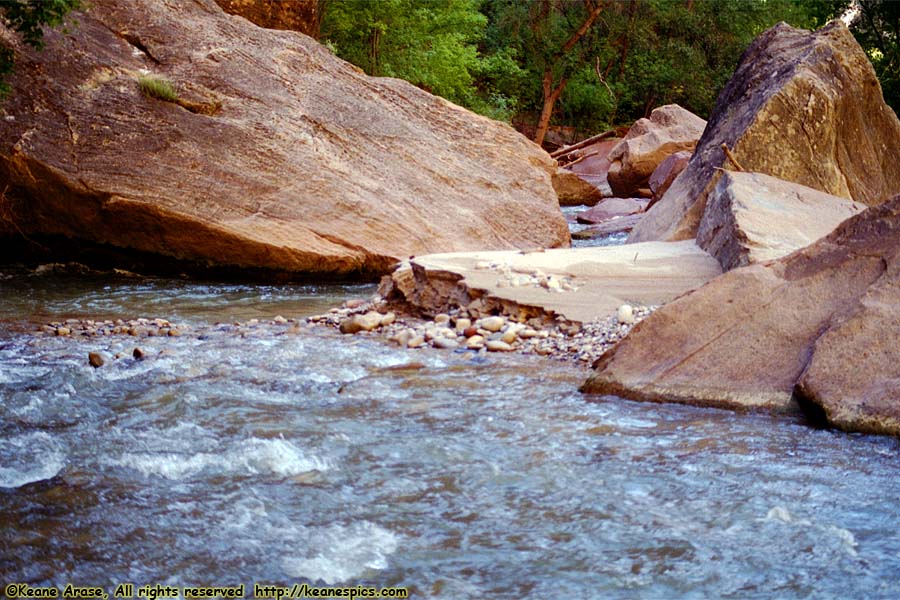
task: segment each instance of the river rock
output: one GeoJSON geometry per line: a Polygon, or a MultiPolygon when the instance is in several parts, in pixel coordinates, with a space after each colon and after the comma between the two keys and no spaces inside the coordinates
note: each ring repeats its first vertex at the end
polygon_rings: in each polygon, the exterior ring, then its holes
{"type": "Polygon", "coordinates": [[[481,320],[480,327],[490,332],[499,332],[503,327],[506,323],[506,319],[502,317],[498,316],[490,316],[492,317],[487,317],[481,320]]]}
{"type": "Polygon", "coordinates": [[[105,360],[104,356],[100,353],[96,352],[90,352],[88,355],[88,361],[91,367],[95,368],[99,368],[105,364],[105,360]]]}
{"type": "Polygon", "coordinates": [[[704,120],[676,104],[659,107],[653,110],[649,118],[643,118],[636,121],[624,138],[609,153],[610,164],[607,175],[609,184],[616,196],[625,197],[635,196],[639,188],[649,188],[649,179],[657,167],[669,156],[680,151],[692,151],[703,133],[706,124],[704,120]]]}
{"type": "Polygon", "coordinates": [[[839,225],[831,234],[807,247],[775,261],[735,269],[661,308],[635,327],[628,336],[598,360],[595,372],[582,388],[586,392],[618,395],[636,400],[667,401],[740,409],[763,408],[779,411],[795,409],[793,397],[837,427],[857,431],[900,434],[900,397],[897,392],[900,375],[900,317],[900,195],[883,205],[867,209],[839,225]]]}
{"type": "Polygon", "coordinates": [[[568,246],[570,236],[549,179],[557,165],[546,153],[505,124],[476,115],[397,79],[368,77],[304,34],[261,28],[244,19],[224,13],[212,0],[185,2],[93,0],[71,15],[78,26],[45,32],[46,48],[39,52],[4,34],[16,53],[16,67],[0,127],[0,180],[6,185],[4,219],[0,219],[0,237],[22,250],[38,248],[28,238],[65,253],[102,247],[105,257],[126,259],[134,254],[107,251],[113,247],[135,252],[150,265],[176,260],[179,268],[259,269],[252,273],[368,276],[388,272],[400,259],[431,252],[568,246]],[[142,73],[172,81],[182,104],[144,96],[137,80],[142,73]]]}
{"type": "Polygon", "coordinates": [[[584,224],[600,224],[615,218],[638,214],[643,212],[646,208],[648,204],[647,200],[632,198],[607,198],[590,209],[580,212],[576,217],[578,222],[584,224]]]}
{"type": "Polygon", "coordinates": [[[485,342],[485,338],[480,335],[473,335],[466,340],[466,348],[471,349],[478,350],[484,347],[485,342]]]}
{"type": "Polygon", "coordinates": [[[488,340],[486,343],[486,347],[488,351],[493,352],[509,352],[513,350],[513,347],[509,344],[501,340],[488,340]]]}
{"type": "Polygon", "coordinates": [[[685,169],[692,155],[690,151],[681,151],[673,154],[664,159],[654,171],[649,180],[648,184],[652,194],[651,205],[660,200],[679,174],[685,169]]]}
{"type": "Polygon", "coordinates": [[[734,74],[718,98],[707,128],[685,170],[632,231],[628,242],[693,239],[706,209],[707,200],[725,169],[736,169],[721,148],[725,143],[743,170],[762,173],[871,206],[878,204],[900,191],[900,121],[884,101],[872,64],[844,24],[838,20],[813,33],[780,23],[759,36],[743,55],[734,74]]]}
{"type": "Polygon", "coordinates": [[[371,311],[361,315],[357,314],[342,320],[339,326],[341,333],[348,334],[354,334],[363,331],[370,331],[380,326],[382,321],[383,316],[379,313],[375,311],[371,311]]]}
{"type": "Polygon", "coordinates": [[[459,344],[455,339],[451,339],[444,337],[436,337],[431,342],[433,347],[440,349],[454,349],[458,348],[459,344]]]}
{"type": "Polygon", "coordinates": [[[218,5],[228,13],[241,16],[261,27],[272,29],[293,30],[318,38],[320,18],[318,0],[293,0],[289,1],[279,0],[215,0],[218,5]]]}
{"type": "Polygon", "coordinates": [[[865,209],[864,205],[803,186],[756,173],[729,172],[723,174],[707,201],[707,206],[697,234],[698,244],[718,259],[724,270],[780,257],[808,245],[829,233],[844,220],[865,209]]]}
{"type": "Polygon", "coordinates": [[[629,304],[623,304],[618,308],[616,316],[618,324],[630,324],[634,323],[634,311],[633,307],[629,304]]]}

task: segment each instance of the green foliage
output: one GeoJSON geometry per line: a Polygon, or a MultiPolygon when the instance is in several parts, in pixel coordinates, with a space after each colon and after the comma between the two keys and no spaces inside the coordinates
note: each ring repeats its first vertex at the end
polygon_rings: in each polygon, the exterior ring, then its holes
{"type": "Polygon", "coordinates": [[[343,58],[359,66],[370,75],[398,77],[457,103],[466,104],[473,99],[474,80],[477,73],[481,73],[476,42],[480,39],[487,20],[479,11],[476,0],[340,0],[328,4],[321,26],[321,37],[343,58]]]}
{"type": "MultiPolygon", "coordinates": [[[[850,30],[867,54],[881,83],[885,100],[896,112],[900,112],[900,2],[885,0],[858,0],[855,6],[858,10],[851,12],[853,19],[850,25],[850,30]]],[[[818,0],[816,17],[819,23],[823,23],[832,18],[842,17],[851,7],[849,0],[818,0]]]]}
{"type": "MultiPolygon", "coordinates": [[[[0,15],[8,27],[20,34],[24,42],[38,49],[43,48],[43,26],[56,26],[62,24],[66,15],[69,11],[80,7],[81,0],[1,0],[0,5],[0,15]]],[[[0,97],[6,96],[10,90],[9,86],[4,79],[12,72],[14,65],[14,53],[12,49],[4,46],[0,46],[0,97]]]]}
{"type": "Polygon", "coordinates": [[[173,103],[177,103],[179,98],[174,86],[169,80],[160,77],[148,75],[138,77],[138,81],[140,89],[147,97],[154,98],[173,103]]]}
{"type": "MultiPolygon", "coordinates": [[[[338,54],[371,74],[399,77],[478,112],[504,120],[525,115],[536,121],[547,97],[543,84],[549,72],[552,87],[563,91],[553,107],[553,121],[590,133],[634,121],[661,104],[677,103],[701,116],[707,116],[745,49],[760,32],[780,21],[812,29],[845,12],[852,0],[620,0],[603,2],[603,12],[574,44],[566,44],[600,0],[330,0],[326,4],[321,36],[338,54]]],[[[900,108],[900,2],[891,0],[856,0],[861,10],[851,29],[873,62],[889,105],[900,108]]]]}

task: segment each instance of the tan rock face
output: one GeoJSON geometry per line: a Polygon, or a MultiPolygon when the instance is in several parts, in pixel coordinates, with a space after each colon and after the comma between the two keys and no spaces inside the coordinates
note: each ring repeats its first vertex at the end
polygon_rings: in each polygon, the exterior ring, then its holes
{"type": "Polygon", "coordinates": [[[876,205],[900,191],[900,121],[883,100],[880,85],[867,57],[844,25],[837,20],[817,32],[795,29],[782,23],[761,34],[745,52],[730,82],[720,95],[705,132],[687,168],[631,234],[629,241],[690,239],[695,236],[709,195],[718,181],[721,167],[732,168],[721,147],[724,142],[745,171],[760,172],[871,206],[876,205]]]}
{"type": "Polygon", "coordinates": [[[871,208],[843,222],[834,232],[810,246],[774,262],[733,270],[656,311],[598,361],[595,374],[582,386],[584,391],[661,402],[678,402],[740,409],[757,408],[791,410],[793,394],[802,404],[819,406],[830,423],[848,430],[900,434],[900,398],[897,393],[900,376],[900,319],[897,308],[900,303],[900,195],[883,205],[871,208]]]}
{"type": "Polygon", "coordinates": [[[725,270],[753,263],[779,258],[810,244],[829,233],[844,220],[865,209],[864,205],[806,187],[757,173],[728,172],[723,174],[710,196],[697,235],[698,244],[719,260],[725,270]]]}
{"type": "Polygon", "coordinates": [[[0,235],[27,245],[18,231],[33,239],[54,236],[136,250],[198,264],[267,269],[289,273],[352,276],[387,272],[398,259],[429,252],[566,246],[570,236],[549,180],[555,163],[540,149],[509,127],[473,114],[398,80],[366,77],[303,34],[262,28],[226,14],[211,0],[180,2],[93,0],[68,35],[50,31],[43,53],[19,47],[13,90],[0,123],[0,180],[7,185],[0,235]],[[137,79],[143,71],[173,80],[182,99],[221,107],[210,116],[141,94],[137,79]]]}
{"type": "Polygon", "coordinates": [[[557,168],[552,178],[552,185],[557,195],[560,206],[594,205],[604,198],[601,189],[577,174],[564,168],[557,168]]]}
{"type": "Polygon", "coordinates": [[[640,119],[633,125],[624,139],[609,152],[608,158],[610,162],[607,177],[610,186],[616,195],[622,197],[635,196],[640,188],[649,188],[649,179],[657,167],[670,155],[680,151],[692,151],[703,133],[706,121],[677,105],[666,105],[653,110],[649,119],[640,119]]]}
{"type": "Polygon", "coordinates": [[[320,18],[317,0],[215,0],[226,12],[241,16],[258,25],[265,28],[298,31],[318,39],[320,18]]]}

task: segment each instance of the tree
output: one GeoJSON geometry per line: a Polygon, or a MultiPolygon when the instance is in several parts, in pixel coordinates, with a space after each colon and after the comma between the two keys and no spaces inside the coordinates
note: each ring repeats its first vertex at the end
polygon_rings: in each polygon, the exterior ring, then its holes
{"type": "MultiPolygon", "coordinates": [[[[0,16],[6,26],[11,28],[19,34],[24,42],[38,49],[43,47],[43,26],[56,26],[61,24],[70,10],[77,9],[80,5],[80,0],[4,0],[0,5],[0,16]]],[[[14,52],[12,48],[0,45],[0,97],[8,94],[10,90],[9,85],[4,80],[12,72],[14,65],[14,52]]]]}
{"type": "Polygon", "coordinates": [[[340,56],[362,68],[368,75],[400,77],[426,90],[464,105],[471,102],[476,74],[480,70],[477,42],[481,37],[487,20],[479,11],[476,0],[341,0],[327,3],[321,26],[321,39],[340,56]]]}

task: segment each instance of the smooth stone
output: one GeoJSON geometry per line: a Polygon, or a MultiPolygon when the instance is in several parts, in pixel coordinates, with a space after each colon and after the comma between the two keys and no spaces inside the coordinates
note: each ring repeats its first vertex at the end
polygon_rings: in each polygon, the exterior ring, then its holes
{"type": "Polygon", "coordinates": [[[477,327],[473,326],[468,326],[470,327],[465,328],[463,332],[463,334],[466,338],[470,338],[474,336],[478,335],[479,330],[477,327]]]}
{"type": "Polygon", "coordinates": [[[393,312],[388,312],[381,318],[380,322],[380,326],[385,327],[383,326],[388,326],[394,323],[396,319],[396,314],[393,312]]]}
{"type": "Polygon", "coordinates": [[[517,338],[516,330],[511,328],[504,332],[500,339],[507,344],[511,344],[515,342],[517,338]]]}
{"type": "Polygon", "coordinates": [[[144,351],[137,347],[133,350],[132,354],[133,358],[137,360],[143,360],[145,356],[145,355],[144,351]]]}
{"type": "Polygon", "coordinates": [[[491,332],[496,332],[500,331],[506,322],[505,318],[498,316],[492,316],[481,319],[480,324],[481,328],[491,332]]]}
{"type": "Polygon", "coordinates": [[[483,348],[485,340],[483,336],[477,335],[468,338],[466,342],[466,347],[469,349],[475,349],[475,350],[483,348]]]}
{"type": "Polygon", "coordinates": [[[96,369],[104,365],[105,364],[105,360],[102,354],[95,352],[90,352],[88,355],[88,361],[91,366],[96,369]]]}
{"type": "Polygon", "coordinates": [[[409,348],[418,348],[424,346],[426,343],[425,337],[418,335],[408,341],[407,346],[409,348]]]}
{"type": "Polygon", "coordinates": [[[486,344],[487,350],[493,352],[509,352],[513,350],[513,347],[509,344],[500,340],[489,340],[486,344]]]}
{"type": "Polygon", "coordinates": [[[619,324],[630,324],[634,323],[634,314],[633,307],[628,304],[623,304],[618,308],[616,317],[619,324]]]}
{"type": "Polygon", "coordinates": [[[278,315],[272,319],[275,324],[285,324],[288,322],[287,319],[280,315],[278,315]]]}
{"type": "Polygon", "coordinates": [[[432,346],[436,348],[443,349],[455,349],[459,347],[458,341],[442,337],[436,337],[432,342],[432,346]]]}
{"type": "Polygon", "coordinates": [[[464,333],[467,329],[471,327],[472,323],[470,319],[466,318],[457,318],[455,322],[455,328],[458,333],[464,333]]]}
{"type": "Polygon", "coordinates": [[[433,320],[436,325],[446,324],[450,322],[450,316],[444,313],[440,313],[435,316],[433,320]]]}

